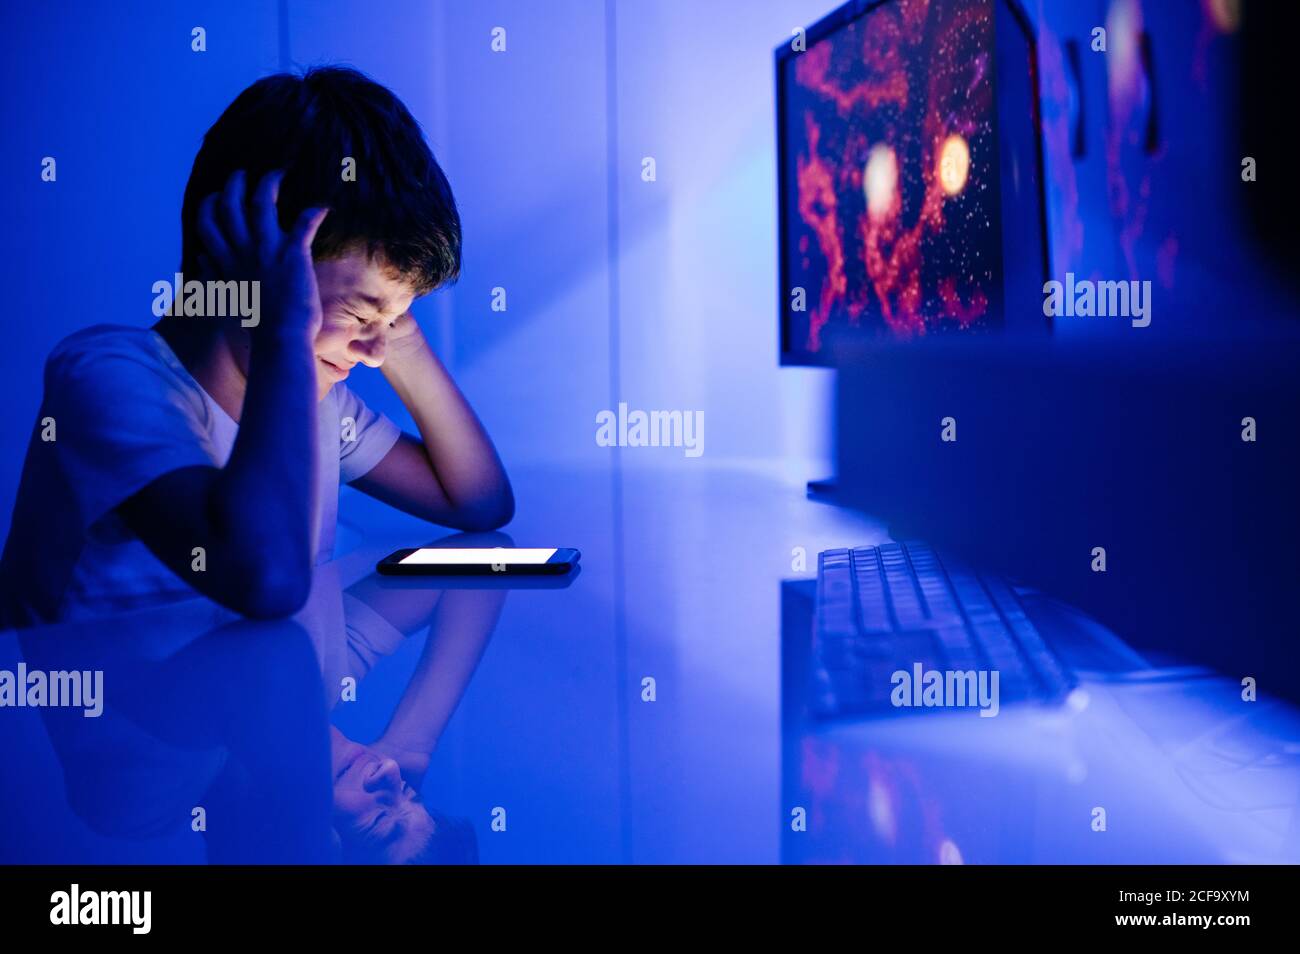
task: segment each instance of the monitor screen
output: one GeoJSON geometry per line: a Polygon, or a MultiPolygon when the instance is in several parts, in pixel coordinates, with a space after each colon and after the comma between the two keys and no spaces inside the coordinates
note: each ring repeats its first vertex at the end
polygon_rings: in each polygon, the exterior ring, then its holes
{"type": "MultiPolygon", "coordinates": [[[[1003,237],[995,81],[995,1],[989,0],[884,0],[873,5],[851,4],[808,31],[801,50],[797,36],[777,51],[782,363],[828,364],[827,342],[843,329],[902,341],[937,334],[981,335],[1002,326],[1003,237]]],[[[1029,78],[1028,58],[1016,70],[1029,78]]]]}

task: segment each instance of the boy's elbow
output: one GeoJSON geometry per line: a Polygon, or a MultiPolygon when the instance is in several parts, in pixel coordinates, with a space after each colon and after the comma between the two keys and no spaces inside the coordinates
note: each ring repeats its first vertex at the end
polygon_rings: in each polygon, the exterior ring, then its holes
{"type": "Polygon", "coordinates": [[[512,493],[508,490],[492,502],[469,507],[461,507],[452,526],[466,532],[489,532],[499,529],[507,524],[513,519],[515,512],[515,503],[512,493]]]}
{"type": "Polygon", "coordinates": [[[244,616],[259,620],[275,620],[291,617],[305,606],[310,590],[309,586],[285,584],[264,585],[242,595],[237,606],[233,607],[244,616]]]}
{"type": "Polygon", "coordinates": [[[498,530],[515,518],[515,497],[507,487],[506,492],[488,507],[482,509],[471,517],[472,525],[464,529],[484,534],[490,530],[498,530]]]}
{"type": "Polygon", "coordinates": [[[293,615],[305,606],[311,591],[311,568],[293,566],[291,561],[275,561],[273,565],[250,568],[238,585],[236,597],[230,607],[250,618],[262,620],[282,619],[293,615]]]}
{"type": "Polygon", "coordinates": [[[306,604],[310,588],[304,587],[277,586],[263,588],[242,598],[242,605],[236,608],[242,615],[259,620],[275,620],[288,618],[300,611],[306,604]]]}
{"type": "Polygon", "coordinates": [[[481,530],[486,531],[491,531],[499,529],[512,521],[515,514],[515,503],[512,495],[507,492],[503,500],[489,513],[481,530]]]}
{"type": "Polygon", "coordinates": [[[475,533],[484,533],[497,530],[509,523],[513,516],[513,510],[509,511],[475,512],[463,512],[457,515],[456,519],[447,524],[462,532],[475,533]]]}

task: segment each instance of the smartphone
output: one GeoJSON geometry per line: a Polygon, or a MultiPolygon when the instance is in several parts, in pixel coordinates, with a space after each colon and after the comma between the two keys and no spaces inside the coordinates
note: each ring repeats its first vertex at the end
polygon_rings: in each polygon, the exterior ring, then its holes
{"type": "Polygon", "coordinates": [[[580,559],[580,551],[571,548],[448,548],[427,547],[399,549],[379,562],[376,567],[380,574],[409,576],[420,575],[553,575],[568,573],[580,559]]]}

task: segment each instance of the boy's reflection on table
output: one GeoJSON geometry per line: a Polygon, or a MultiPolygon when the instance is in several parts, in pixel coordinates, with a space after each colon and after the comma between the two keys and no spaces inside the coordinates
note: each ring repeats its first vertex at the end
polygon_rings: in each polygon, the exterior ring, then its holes
{"type": "MultiPolygon", "coordinates": [[[[467,821],[449,818],[425,803],[420,793],[430,760],[501,615],[506,588],[387,587],[373,575],[343,589],[335,565],[318,566],[309,603],[291,620],[263,622],[237,618],[209,603],[134,616],[129,627],[108,620],[20,633],[23,655],[30,670],[103,670],[105,705],[100,718],[84,718],[80,709],[47,708],[40,711],[62,767],[69,806],[93,831],[110,838],[135,840],[161,837],[187,829],[203,832],[208,863],[349,863],[372,864],[476,863],[478,852],[473,828],[467,821]],[[425,629],[429,632],[416,667],[380,737],[368,742],[350,739],[330,721],[345,688],[359,684],[379,660],[425,629]]],[[[503,533],[445,537],[438,546],[512,546],[503,533]]]]}

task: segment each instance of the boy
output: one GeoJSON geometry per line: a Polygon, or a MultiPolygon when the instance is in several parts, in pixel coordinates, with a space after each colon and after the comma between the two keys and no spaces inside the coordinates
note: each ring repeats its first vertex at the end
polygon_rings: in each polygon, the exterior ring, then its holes
{"type": "Polygon", "coordinates": [[[282,74],[263,78],[241,93],[205,136],[186,187],[182,212],[184,280],[216,284],[236,282],[255,306],[252,317],[199,316],[179,299],[152,329],[99,325],[61,341],[46,364],[44,401],[29,449],[0,572],[0,621],[16,626],[107,614],[201,594],[245,615],[266,619],[295,613],[308,597],[312,566],[332,555],[339,480],[416,516],[461,530],[491,530],[511,520],[514,503],[508,478],[485,431],[422,335],[408,309],[413,299],[457,278],[460,264],[460,222],[450,187],[407,109],[390,91],[349,68],[322,68],[298,77],[282,74]],[[380,368],[418,425],[418,439],[366,407],[342,382],[357,363],[380,368]]]}

